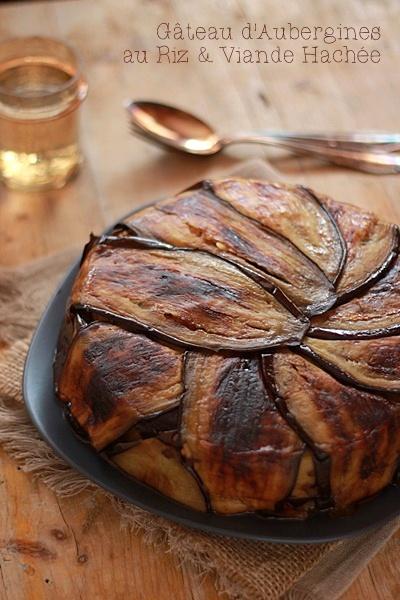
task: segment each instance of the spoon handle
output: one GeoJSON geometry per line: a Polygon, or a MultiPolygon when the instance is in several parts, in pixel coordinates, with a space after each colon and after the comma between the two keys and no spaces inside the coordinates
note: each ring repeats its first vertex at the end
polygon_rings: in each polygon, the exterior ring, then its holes
{"type": "Polygon", "coordinates": [[[371,173],[380,174],[391,174],[400,172],[400,156],[393,153],[382,151],[355,150],[336,146],[332,147],[328,141],[323,142],[322,139],[318,142],[306,140],[302,141],[293,140],[289,140],[273,135],[245,134],[246,135],[228,137],[221,140],[222,145],[226,145],[240,143],[252,143],[270,145],[282,148],[296,153],[314,156],[330,162],[336,164],[371,173]]]}
{"type": "Polygon", "coordinates": [[[359,151],[395,151],[400,150],[400,134],[393,133],[384,133],[371,131],[351,132],[312,133],[294,132],[282,132],[281,131],[260,131],[248,134],[244,133],[237,137],[246,137],[254,135],[254,134],[278,139],[279,140],[310,143],[314,145],[328,146],[332,148],[336,148],[359,151]]]}

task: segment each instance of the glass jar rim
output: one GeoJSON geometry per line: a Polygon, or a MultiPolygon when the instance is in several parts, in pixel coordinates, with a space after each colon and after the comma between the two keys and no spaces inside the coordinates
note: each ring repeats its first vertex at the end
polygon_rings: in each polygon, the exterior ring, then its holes
{"type": "MultiPolygon", "coordinates": [[[[69,45],[54,38],[39,36],[31,36],[27,37],[20,37],[10,38],[0,43],[0,49],[8,44],[19,43],[23,42],[28,43],[31,41],[40,42],[47,42],[54,44],[63,49],[70,54],[71,60],[71,71],[63,70],[69,76],[65,82],[58,85],[56,90],[44,91],[40,94],[40,98],[49,100],[52,98],[56,99],[60,95],[75,88],[79,88],[79,85],[82,79],[77,58],[75,52],[69,45]]],[[[17,91],[11,92],[0,83],[0,95],[4,98],[16,99],[17,98],[28,100],[32,97],[27,92],[17,91]]],[[[11,57],[6,61],[10,66],[6,68],[12,68],[13,65],[21,64],[21,59],[23,55],[19,56],[11,57]]],[[[51,55],[47,57],[46,64],[50,66],[55,65],[58,61],[56,57],[51,55]]],[[[26,60],[26,64],[35,64],[34,55],[33,60],[26,60]]],[[[2,71],[1,66],[1,58],[0,61],[0,72],[2,71]]],[[[41,57],[38,53],[37,58],[41,57]]]]}

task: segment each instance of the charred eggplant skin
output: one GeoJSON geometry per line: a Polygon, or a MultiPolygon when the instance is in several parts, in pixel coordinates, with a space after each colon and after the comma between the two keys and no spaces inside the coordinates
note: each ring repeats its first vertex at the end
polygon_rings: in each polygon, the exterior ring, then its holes
{"type": "Polygon", "coordinates": [[[120,436],[137,421],[170,409],[179,404],[182,388],[183,356],[182,351],[159,345],[145,336],[128,332],[113,325],[102,323],[92,323],[91,325],[81,328],[72,341],[63,369],[59,377],[57,391],[60,399],[67,405],[69,414],[85,433],[89,440],[96,449],[101,450],[120,436]]]}
{"type": "Polygon", "coordinates": [[[324,315],[319,315],[313,318],[310,327],[309,336],[331,339],[360,339],[377,338],[386,336],[397,335],[400,331],[400,257],[396,256],[395,260],[388,269],[383,269],[381,278],[376,281],[363,293],[359,295],[357,293],[345,303],[331,309],[324,315]]]}
{"type": "Polygon", "coordinates": [[[306,317],[295,316],[278,301],[277,297],[247,275],[233,264],[207,253],[188,250],[133,249],[119,246],[110,248],[107,244],[99,244],[90,249],[72,290],[71,305],[73,310],[80,312],[85,308],[95,314],[103,311],[120,319],[121,323],[129,321],[141,331],[154,332],[173,343],[217,350],[255,351],[279,343],[295,344],[300,341],[308,325],[306,317]],[[135,281],[141,281],[141,286],[136,286],[135,281]]]}
{"type": "Polygon", "coordinates": [[[400,440],[397,433],[400,422],[400,405],[380,396],[369,393],[344,385],[303,357],[288,351],[276,353],[273,358],[273,368],[277,393],[284,399],[287,409],[302,431],[306,433],[308,443],[312,451],[318,450],[327,454],[330,462],[329,475],[329,484],[333,505],[342,508],[363,498],[374,494],[392,481],[398,463],[400,448],[400,440]]]}
{"type": "Polygon", "coordinates": [[[342,203],[337,202],[327,197],[322,197],[320,202],[330,211],[342,232],[347,248],[347,256],[336,285],[338,297],[337,304],[343,304],[357,292],[358,294],[382,276],[394,261],[398,253],[400,239],[398,226],[381,222],[374,214],[366,212],[342,203]]]}
{"type": "Polygon", "coordinates": [[[334,284],[339,278],[346,258],[346,246],[342,234],[335,221],[319,200],[318,196],[311,190],[303,186],[296,186],[239,179],[227,179],[206,182],[205,186],[214,194],[232,205],[239,211],[288,239],[321,268],[334,284]]]}
{"type": "Polygon", "coordinates": [[[92,236],[85,247],[60,334],[54,369],[55,389],[76,432],[118,468],[130,477],[191,508],[226,515],[244,513],[304,518],[322,509],[341,514],[398,479],[400,460],[400,282],[399,229],[362,210],[333,200],[304,187],[231,178],[201,182],[176,196],[135,211],[101,237],[92,236]]]}
{"type": "Polygon", "coordinates": [[[285,239],[275,232],[268,230],[248,217],[242,214],[223,200],[211,194],[205,188],[184,193],[137,212],[127,218],[127,225],[141,236],[149,236],[177,247],[185,247],[207,251],[237,264],[247,266],[248,272],[259,273],[264,279],[290,297],[292,301],[307,314],[315,314],[323,311],[332,306],[336,299],[332,284],[321,270],[289,241],[285,239]]]}
{"type": "Polygon", "coordinates": [[[338,379],[355,387],[367,390],[374,390],[388,394],[400,394],[400,336],[388,336],[378,338],[359,340],[328,340],[309,337],[305,338],[304,342],[300,347],[301,352],[338,379]]]}
{"type": "Polygon", "coordinates": [[[295,484],[298,466],[304,451],[304,445],[302,441],[281,416],[263,384],[260,360],[255,358],[225,357],[215,354],[190,353],[186,365],[185,394],[183,399],[182,430],[183,455],[188,460],[204,483],[214,510],[224,514],[262,509],[275,509],[277,504],[288,498],[295,484]]]}

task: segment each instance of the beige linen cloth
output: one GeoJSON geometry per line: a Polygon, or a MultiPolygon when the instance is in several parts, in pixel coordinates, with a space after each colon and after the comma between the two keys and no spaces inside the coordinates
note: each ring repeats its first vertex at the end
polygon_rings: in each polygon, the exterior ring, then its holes
{"type": "MultiPolygon", "coordinates": [[[[79,254],[79,248],[29,264],[16,270],[0,269],[0,442],[9,454],[17,460],[24,470],[31,472],[60,495],[74,495],[87,490],[103,494],[121,516],[121,521],[126,523],[136,532],[144,532],[146,540],[171,551],[181,561],[191,562],[201,573],[210,572],[215,574],[217,587],[228,594],[230,598],[239,600],[321,600],[329,600],[339,597],[367,563],[392,535],[399,523],[395,521],[361,536],[341,542],[307,545],[273,544],[211,535],[175,524],[114,498],[77,473],[56,456],[46,443],[42,441],[25,412],[21,389],[23,366],[30,339],[41,313],[67,268],[79,254]]],[[[234,174],[276,180],[280,177],[262,162],[254,161],[245,164],[234,174]]]]}

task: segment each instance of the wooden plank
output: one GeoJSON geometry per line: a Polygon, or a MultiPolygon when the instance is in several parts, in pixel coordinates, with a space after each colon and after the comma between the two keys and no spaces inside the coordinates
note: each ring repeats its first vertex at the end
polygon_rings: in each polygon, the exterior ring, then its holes
{"type": "MultiPolygon", "coordinates": [[[[13,265],[75,245],[81,246],[91,230],[96,231],[144,201],[175,192],[203,176],[232,167],[248,156],[268,157],[282,172],[282,177],[311,185],[333,196],[377,211],[386,218],[400,222],[400,178],[371,176],[329,167],[311,159],[289,158],[268,149],[241,147],[209,160],[169,154],[129,136],[121,102],[128,97],[150,98],[182,105],[204,115],[222,131],[255,128],[311,129],[370,128],[392,130],[397,124],[400,75],[398,68],[400,6],[397,0],[342,0],[332,3],[309,0],[282,3],[269,0],[226,0],[223,5],[207,0],[194,4],[180,0],[147,3],[132,0],[79,1],[11,5],[0,7],[0,40],[13,35],[48,34],[68,40],[78,51],[91,89],[84,109],[82,134],[86,163],[81,175],[62,192],[30,195],[0,191],[1,264],[13,265]],[[376,67],[361,65],[227,65],[217,58],[213,64],[123,65],[122,54],[125,48],[150,47],[157,43],[154,32],[158,22],[231,25],[237,29],[247,21],[273,24],[300,23],[313,25],[344,24],[381,24],[384,40],[384,61],[376,67]]],[[[119,520],[110,509],[88,495],[61,501],[31,477],[17,470],[13,462],[1,452],[0,502],[1,556],[0,596],[7,600],[61,598],[115,598],[175,600],[216,600],[218,596],[210,577],[198,582],[193,570],[176,564],[172,556],[146,546],[141,537],[119,528],[119,520]]],[[[344,595],[345,600],[396,600],[399,596],[400,581],[396,561],[400,540],[398,533],[344,595]]],[[[178,44],[189,48],[187,41],[178,44]]]]}

